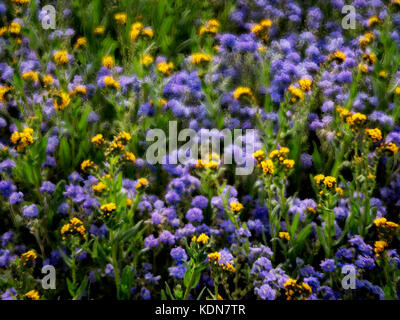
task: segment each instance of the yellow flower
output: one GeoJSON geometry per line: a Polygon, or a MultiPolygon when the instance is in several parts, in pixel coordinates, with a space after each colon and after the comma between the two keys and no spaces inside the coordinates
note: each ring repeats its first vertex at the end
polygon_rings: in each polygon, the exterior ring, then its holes
{"type": "Polygon", "coordinates": [[[386,241],[380,240],[378,241],[376,241],[374,245],[374,251],[377,257],[379,258],[381,253],[383,252],[388,245],[386,241]]]}
{"type": "Polygon", "coordinates": [[[54,61],[59,65],[62,65],[67,64],[69,60],[68,56],[68,52],[65,50],[58,50],[60,51],[56,51],[53,55],[53,57],[54,61]]]}
{"type": "Polygon", "coordinates": [[[136,188],[137,189],[141,189],[148,186],[149,182],[146,178],[140,178],[137,183],[136,188]]]}
{"type": "Polygon", "coordinates": [[[380,129],[378,128],[374,128],[376,129],[365,129],[365,133],[370,137],[374,144],[382,140],[382,134],[380,129]]]}
{"type": "Polygon", "coordinates": [[[33,135],[34,130],[30,128],[26,128],[21,132],[17,131],[13,132],[10,139],[13,144],[17,145],[17,151],[21,152],[29,145],[33,144],[34,140],[32,135],[33,135]]]}
{"type": "Polygon", "coordinates": [[[76,234],[83,237],[84,238],[86,238],[86,230],[81,220],[75,217],[71,219],[70,219],[69,223],[64,225],[63,226],[60,232],[62,236],[62,240],[66,240],[66,236],[69,235],[74,235],[76,234]]]}
{"type": "Polygon", "coordinates": [[[129,152],[126,152],[123,157],[125,161],[133,163],[137,162],[136,161],[136,159],[133,153],[129,152]]]}
{"type": "Polygon", "coordinates": [[[112,56],[108,55],[102,58],[102,62],[103,66],[109,69],[112,69],[114,65],[114,58],[112,56]]]}
{"type": "Polygon", "coordinates": [[[319,174],[315,176],[314,179],[317,184],[319,184],[324,181],[325,177],[324,175],[320,174],[319,174]]]}
{"type": "Polygon", "coordinates": [[[396,87],[395,91],[396,95],[400,95],[400,86],[396,87]]]}
{"type": "Polygon", "coordinates": [[[237,87],[233,93],[234,99],[238,100],[239,99],[244,95],[250,96],[253,100],[254,98],[253,94],[250,88],[246,87],[238,87],[238,89],[237,87]]]}
{"type": "Polygon", "coordinates": [[[244,206],[239,202],[231,202],[230,205],[231,210],[234,212],[241,212],[239,211],[243,210],[244,206]]]}
{"type": "Polygon", "coordinates": [[[87,44],[87,39],[84,37],[79,37],[76,42],[74,46],[75,50],[76,49],[87,44]]]}
{"type": "Polygon", "coordinates": [[[146,56],[145,54],[141,60],[141,64],[145,65],[146,66],[154,62],[154,58],[150,55],[146,54],[146,56]]]}
{"type": "Polygon", "coordinates": [[[168,63],[164,61],[157,64],[157,70],[163,74],[166,75],[170,75],[174,68],[174,64],[171,62],[168,63]]]}
{"type": "Polygon", "coordinates": [[[21,25],[17,22],[11,22],[11,24],[10,24],[8,29],[9,33],[14,34],[19,34],[21,30],[21,25]]]}
{"type": "Polygon", "coordinates": [[[369,64],[370,65],[371,65],[375,64],[376,60],[376,55],[373,53],[367,53],[362,56],[362,60],[369,64]]]}
{"type": "Polygon", "coordinates": [[[94,29],[93,33],[96,35],[100,35],[104,33],[105,32],[105,28],[102,26],[98,26],[94,29]]]}
{"type": "Polygon", "coordinates": [[[281,239],[285,239],[289,241],[290,239],[290,234],[287,232],[279,232],[279,236],[281,239]]]}
{"type": "Polygon", "coordinates": [[[387,72],[385,71],[380,71],[379,73],[379,77],[385,79],[387,78],[387,72]]]}
{"type": "Polygon", "coordinates": [[[208,55],[200,52],[198,53],[194,53],[192,56],[192,63],[195,64],[199,65],[200,64],[203,62],[207,62],[211,61],[211,56],[208,55]]]}
{"type": "Polygon", "coordinates": [[[23,295],[23,299],[32,300],[40,300],[40,298],[39,294],[36,290],[32,290],[28,292],[23,295]]]}
{"type": "Polygon", "coordinates": [[[84,171],[94,166],[94,162],[90,160],[84,160],[81,164],[81,170],[84,171]]]}
{"type": "Polygon", "coordinates": [[[104,83],[106,87],[110,87],[112,86],[117,89],[121,88],[120,87],[120,83],[113,78],[113,76],[109,75],[104,77],[104,83]]]}
{"type": "Polygon", "coordinates": [[[143,28],[143,24],[140,22],[136,22],[131,25],[130,36],[131,41],[135,41],[139,36],[143,28]]]}
{"type": "Polygon", "coordinates": [[[294,168],[295,162],[294,160],[290,159],[287,159],[283,160],[283,165],[286,166],[286,169],[290,169],[294,168]]]}
{"type": "Polygon", "coordinates": [[[24,80],[30,80],[34,82],[38,82],[39,78],[37,73],[33,71],[30,71],[23,73],[22,76],[24,80]]]}
{"type": "Polygon", "coordinates": [[[356,113],[346,118],[346,122],[351,126],[361,126],[367,119],[366,115],[360,113],[356,113]]]}
{"type": "Polygon", "coordinates": [[[153,38],[154,34],[154,32],[152,28],[150,27],[146,27],[142,30],[142,34],[150,38],[151,39],[153,38]]]}
{"type": "Polygon", "coordinates": [[[331,176],[327,176],[325,177],[323,182],[326,187],[331,188],[336,184],[336,178],[335,178],[331,176]]]}
{"type": "Polygon", "coordinates": [[[368,73],[368,66],[364,64],[359,64],[359,67],[360,71],[364,73],[368,73]]]}
{"type": "Polygon", "coordinates": [[[128,198],[126,200],[126,206],[129,207],[132,205],[132,200],[128,198]]]}
{"type": "Polygon", "coordinates": [[[44,84],[48,84],[50,85],[54,83],[54,77],[53,79],[52,75],[49,74],[45,75],[42,79],[42,80],[44,84]]]}
{"type": "Polygon", "coordinates": [[[288,89],[292,96],[291,98],[291,102],[294,103],[300,100],[304,97],[304,94],[301,89],[298,88],[294,86],[289,86],[289,88],[288,89]]]}
{"type": "Polygon", "coordinates": [[[200,27],[199,33],[200,35],[207,34],[214,34],[218,33],[218,31],[220,24],[217,19],[211,19],[204,25],[200,27]]]}
{"type": "Polygon", "coordinates": [[[98,184],[92,186],[92,188],[95,192],[99,192],[99,193],[108,188],[106,186],[103,182],[99,182],[98,184]]]}
{"type": "Polygon", "coordinates": [[[382,147],[383,151],[388,151],[392,153],[393,155],[397,154],[397,153],[399,149],[399,148],[395,143],[391,142],[390,143],[386,143],[382,144],[382,147]]]}
{"type": "Polygon", "coordinates": [[[216,251],[217,252],[215,252],[208,254],[208,262],[217,264],[218,262],[221,258],[221,257],[220,253],[216,251]]]}
{"type": "Polygon", "coordinates": [[[114,15],[114,19],[115,19],[117,23],[122,24],[126,24],[127,18],[127,17],[126,13],[117,13],[114,15]]]}
{"type": "Polygon", "coordinates": [[[62,92],[57,91],[56,93],[55,91],[55,97],[53,100],[53,104],[55,109],[58,110],[62,110],[66,108],[69,105],[70,101],[70,96],[68,93],[64,92],[60,91],[62,92]]]}
{"type": "Polygon", "coordinates": [[[257,150],[257,151],[253,153],[253,157],[258,161],[256,162],[262,162],[265,158],[265,152],[262,150],[257,150]]]}
{"type": "Polygon", "coordinates": [[[336,61],[341,64],[342,63],[345,61],[346,57],[346,56],[342,51],[338,50],[336,51],[335,52],[331,54],[330,59],[336,61]]]}
{"type": "Polygon", "coordinates": [[[205,244],[208,242],[209,238],[205,233],[201,233],[197,238],[195,241],[195,242],[205,244]]]}
{"type": "Polygon", "coordinates": [[[21,262],[25,265],[30,262],[34,262],[37,258],[37,254],[34,250],[30,250],[22,254],[20,258],[21,262]]]}
{"type": "Polygon", "coordinates": [[[313,83],[312,81],[306,78],[299,80],[299,84],[302,90],[305,91],[310,91],[312,87],[312,83],[313,83]]]}
{"type": "Polygon", "coordinates": [[[376,24],[380,23],[380,19],[376,16],[373,16],[369,18],[368,23],[368,27],[372,27],[376,24]]]}
{"type": "Polygon", "coordinates": [[[14,88],[7,86],[5,87],[0,87],[0,101],[2,102],[6,102],[6,100],[5,95],[14,88]]]}
{"type": "Polygon", "coordinates": [[[111,203],[103,204],[100,208],[100,209],[103,213],[104,214],[104,218],[106,218],[110,216],[112,212],[116,210],[116,204],[112,202],[111,203]]]}

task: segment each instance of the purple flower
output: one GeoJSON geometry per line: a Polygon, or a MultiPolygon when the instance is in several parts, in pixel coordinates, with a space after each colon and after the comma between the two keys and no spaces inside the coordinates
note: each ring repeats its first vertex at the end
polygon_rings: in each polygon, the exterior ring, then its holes
{"type": "Polygon", "coordinates": [[[191,203],[193,207],[201,209],[205,209],[207,207],[208,203],[208,199],[205,197],[201,195],[194,197],[191,203]]]}
{"type": "Polygon", "coordinates": [[[28,206],[24,206],[23,211],[23,216],[26,217],[33,218],[37,216],[39,214],[37,206],[34,204],[32,204],[28,206]]]}
{"type": "Polygon", "coordinates": [[[186,216],[187,219],[192,222],[193,221],[201,222],[203,219],[202,210],[197,208],[192,208],[187,211],[186,216]]]}
{"type": "Polygon", "coordinates": [[[43,193],[48,193],[50,194],[54,192],[55,190],[55,186],[52,182],[48,181],[44,181],[42,184],[42,186],[40,188],[40,192],[43,193]]]}
{"type": "Polygon", "coordinates": [[[180,247],[172,248],[170,253],[172,257],[175,261],[177,263],[179,263],[187,260],[188,257],[185,250],[184,249],[180,247]]]}
{"type": "Polygon", "coordinates": [[[335,270],[335,264],[333,259],[326,259],[320,263],[320,265],[323,271],[328,272],[334,272],[335,270]]]}
{"type": "Polygon", "coordinates": [[[24,196],[22,192],[14,192],[10,195],[9,200],[10,204],[12,204],[12,205],[21,203],[23,199],[23,195],[24,196]]]}
{"type": "Polygon", "coordinates": [[[255,292],[261,299],[266,300],[274,300],[276,296],[276,291],[269,286],[268,284],[264,284],[259,288],[255,288],[255,292]]]}

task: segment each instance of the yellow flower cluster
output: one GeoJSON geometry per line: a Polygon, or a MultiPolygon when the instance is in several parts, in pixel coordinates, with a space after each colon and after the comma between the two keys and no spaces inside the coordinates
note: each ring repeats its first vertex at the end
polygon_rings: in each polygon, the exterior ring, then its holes
{"type": "Polygon", "coordinates": [[[229,262],[223,263],[219,263],[220,258],[221,260],[221,255],[218,251],[208,254],[208,261],[212,266],[216,266],[220,268],[224,271],[234,272],[235,271],[235,267],[230,263],[229,262]]]}
{"type": "Polygon", "coordinates": [[[295,87],[296,86],[290,85],[288,89],[291,95],[291,97],[290,101],[293,103],[295,103],[300,100],[304,97],[304,95],[303,91],[299,88],[295,87]]]}
{"type": "Polygon", "coordinates": [[[289,242],[290,238],[290,234],[287,232],[279,232],[279,238],[288,240],[289,242]]]}
{"type": "Polygon", "coordinates": [[[284,288],[286,289],[286,293],[287,300],[290,300],[302,298],[302,299],[306,300],[308,297],[312,292],[312,290],[310,286],[304,282],[300,284],[297,283],[297,280],[293,279],[288,279],[284,284],[284,288]]]}
{"type": "Polygon", "coordinates": [[[22,74],[22,78],[25,80],[30,80],[34,82],[38,82],[39,80],[38,74],[36,72],[32,71],[27,71],[29,72],[26,72],[22,74]]]}
{"type": "Polygon", "coordinates": [[[249,96],[250,98],[254,100],[254,96],[250,88],[246,87],[237,87],[233,93],[233,96],[235,100],[237,100],[241,98],[241,97],[245,95],[245,96],[249,96]]]}
{"type": "Polygon", "coordinates": [[[362,56],[362,60],[370,65],[371,65],[375,64],[376,60],[376,55],[373,53],[367,53],[362,56]]]}
{"type": "Polygon", "coordinates": [[[74,90],[71,91],[70,94],[71,95],[79,94],[86,95],[87,90],[86,89],[85,87],[81,85],[77,85],[74,89],[74,90]]]}
{"type": "Polygon", "coordinates": [[[86,230],[81,220],[75,217],[71,219],[69,223],[64,225],[61,229],[62,240],[66,240],[66,236],[69,235],[78,235],[84,237],[82,238],[86,238],[86,230]]]}
{"type": "Polygon", "coordinates": [[[103,213],[105,218],[109,217],[112,212],[116,210],[116,204],[112,202],[111,203],[103,204],[100,208],[100,209],[103,213]]]}
{"type": "Polygon", "coordinates": [[[60,111],[61,110],[65,109],[70,103],[71,99],[70,100],[70,96],[68,93],[61,91],[55,91],[55,96],[53,100],[53,104],[55,109],[60,111]]]}
{"type": "Polygon", "coordinates": [[[203,245],[207,243],[209,239],[209,238],[205,233],[201,233],[198,237],[194,236],[192,237],[191,241],[195,243],[202,243],[203,245]]]}
{"type": "MultiPolygon", "coordinates": [[[[315,181],[317,185],[321,185],[323,183],[324,186],[329,189],[333,189],[336,185],[337,181],[335,177],[329,176],[324,176],[323,174],[319,174],[315,176],[314,177],[314,181],[315,181]]],[[[341,192],[343,192],[341,188],[335,188],[335,192],[343,193],[341,192]]]]}
{"type": "Polygon", "coordinates": [[[261,163],[264,159],[265,161],[266,156],[264,151],[262,150],[257,150],[257,151],[253,153],[253,157],[255,158],[258,163],[261,163]]]}
{"type": "Polygon", "coordinates": [[[86,37],[79,37],[76,41],[75,45],[74,43],[74,48],[77,49],[82,46],[85,46],[87,44],[87,40],[86,37]]]}
{"type": "Polygon", "coordinates": [[[374,129],[365,129],[365,133],[370,137],[373,142],[373,143],[377,143],[382,140],[382,133],[380,129],[376,128],[374,129]]]}
{"type": "Polygon", "coordinates": [[[134,163],[136,162],[136,158],[134,154],[131,152],[127,152],[123,155],[123,159],[128,162],[134,163]]]}
{"type": "Polygon", "coordinates": [[[23,299],[26,300],[40,300],[40,298],[39,294],[36,290],[32,290],[28,292],[23,295],[23,299]]]}
{"type": "Polygon", "coordinates": [[[145,54],[141,60],[141,64],[145,66],[146,66],[154,62],[154,58],[151,55],[147,54],[146,55],[145,54]]]}
{"type": "Polygon", "coordinates": [[[380,17],[374,16],[373,16],[369,18],[368,23],[368,27],[373,27],[375,25],[380,23],[382,21],[378,18],[380,17]]]}
{"type": "Polygon", "coordinates": [[[33,250],[29,250],[21,255],[20,260],[21,262],[24,266],[31,265],[29,266],[33,265],[33,264],[37,258],[37,253],[33,250]]]}
{"type": "Polygon", "coordinates": [[[367,32],[366,34],[359,39],[359,41],[361,48],[365,49],[366,48],[368,44],[370,44],[375,37],[373,33],[369,32],[367,32]]]}
{"type": "Polygon", "coordinates": [[[114,59],[111,55],[107,55],[102,58],[102,62],[103,66],[109,69],[112,69],[114,66],[114,59]]]}
{"type": "Polygon", "coordinates": [[[125,149],[125,145],[131,140],[131,136],[128,132],[122,131],[124,132],[119,133],[119,135],[114,137],[113,141],[110,144],[109,151],[113,151],[117,150],[122,151],[125,149]]]}
{"type": "Polygon", "coordinates": [[[387,221],[387,219],[383,217],[376,219],[373,221],[377,228],[379,233],[379,237],[382,239],[391,239],[394,234],[395,234],[399,227],[399,224],[395,223],[391,221],[387,221]]]}
{"type": "Polygon", "coordinates": [[[196,168],[199,169],[207,168],[210,169],[216,169],[219,167],[220,161],[220,157],[215,153],[209,153],[207,159],[198,159],[196,164],[196,168]]]}
{"type": "Polygon", "coordinates": [[[332,53],[331,54],[329,58],[330,61],[335,61],[339,63],[340,64],[344,62],[346,58],[346,56],[342,51],[338,50],[332,53]]]}
{"type": "Polygon", "coordinates": [[[359,127],[360,126],[364,124],[367,119],[366,115],[360,113],[356,113],[346,118],[346,122],[351,126],[359,127]]]}
{"type": "Polygon", "coordinates": [[[115,21],[120,24],[126,24],[127,18],[127,17],[126,13],[125,13],[119,12],[121,13],[116,13],[114,16],[115,21]]]}
{"type": "Polygon", "coordinates": [[[68,56],[68,52],[65,50],[58,50],[60,51],[56,51],[53,55],[53,57],[54,61],[59,65],[62,65],[67,64],[69,60],[68,56]]]}
{"type": "Polygon", "coordinates": [[[109,75],[104,77],[104,83],[105,87],[115,87],[113,88],[118,89],[120,88],[120,84],[117,80],[116,81],[112,75],[109,75]]]}
{"type": "Polygon", "coordinates": [[[136,188],[138,190],[142,189],[148,186],[149,182],[146,178],[140,178],[137,183],[136,188]]]}
{"type": "Polygon", "coordinates": [[[262,39],[262,40],[267,41],[269,38],[268,32],[270,28],[272,25],[272,21],[269,19],[265,19],[260,22],[261,23],[256,24],[252,27],[251,32],[262,39]]]}
{"type": "Polygon", "coordinates": [[[174,64],[172,62],[166,63],[168,62],[164,61],[157,64],[157,70],[161,73],[165,75],[170,75],[174,68],[174,64]]]}
{"type": "Polygon", "coordinates": [[[395,143],[391,142],[389,143],[383,143],[381,146],[381,150],[384,151],[388,151],[392,154],[394,155],[398,153],[399,148],[395,143]]]}
{"type": "Polygon", "coordinates": [[[211,61],[211,56],[201,52],[197,53],[192,54],[191,59],[193,64],[199,65],[203,62],[207,62],[211,61]]]}
{"type": "Polygon", "coordinates": [[[137,39],[140,35],[144,35],[152,39],[154,35],[154,32],[152,28],[150,27],[144,27],[142,23],[140,22],[136,22],[131,25],[130,36],[131,41],[136,41],[137,39]]]}
{"type": "Polygon", "coordinates": [[[239,202],[231,202],[230,205],[230,209],[234,212],[239,212],[243,210],[244,206],[239,202]]]}
{"type": "Polygon", "coordinates": [[[93,143],[97,145],[97,146],[101,146],[101,145],[105,144],[105,141],[102,134],[98,134],[92,138],[91,141],[93,143]]]}
{"type": "Polygon", "coordinates": [[[108,188],[106,186],[103,182],[100,182],[92,186],[92,189],[96,192],[100,193],[108,188]]]}
{"type": "Polygon", "coordinates": [[[299,79],[299,84],[302,90],[306,92],[311,90],[313,82],[312,81],[312,80],[305,78],[300,80],[299,79]]]}
{"type": "Polygon", "coordinates": [[[88,159],[89,160],[84,160],[81,164],[81,170],[84,171],[85,171],[90,168],[94,167],[94,162],[88,159]]]}
{"type": "Polygon", "coordinates": [[[218,33],[219,28],[220,24],[218,20],[214,19],[211,19],[204,25],[200,27],[199,33],[200,35],[207,34],[214,34],[218,33]]]}
{"type": "Polygon", "coordinates": [[[374,251],[376,255],[377,258],[379,258],[381,254],[385,249],[388,245],[386,241],[381,240],[374,242],[374,251]]]}
{"type": "Polygon", "coordinates": [[[20,33],[21,29],[21,25],[17,22],[13,21],[13,23],[12,21],[8,28],[8,32],[12,34],[15,34],[16,35],[20,33]]]}
{"type": "Polygon", "coordinates": [[[0,87],[0,102],[6,102],[5,95],[10,91],[14,88],[13,87],[7,86],[3,87],[0,87]]]}
{"type": "Polygon", "coordinates": [[[104,26],[97,26],[93,31],[94,34],[96,35],[100,35],[104,34],[105,30],[104,26]]]}
{"type": "Polygon", "coordinates": [[[21,5],[29,3],[30,0],[11,0],[11,2],[21,5]]]}
{"type": "Polygon", "coordinates": [[[21,132],[17,131],[13,132],[10,139],[13,144],[17,145],[17,151],[22,152],[23,152],[25,148],[29,145],[33,144],[34,140],[32,135],[33,135],[34,130],[30,128],[26,128],[21,132]]]}

